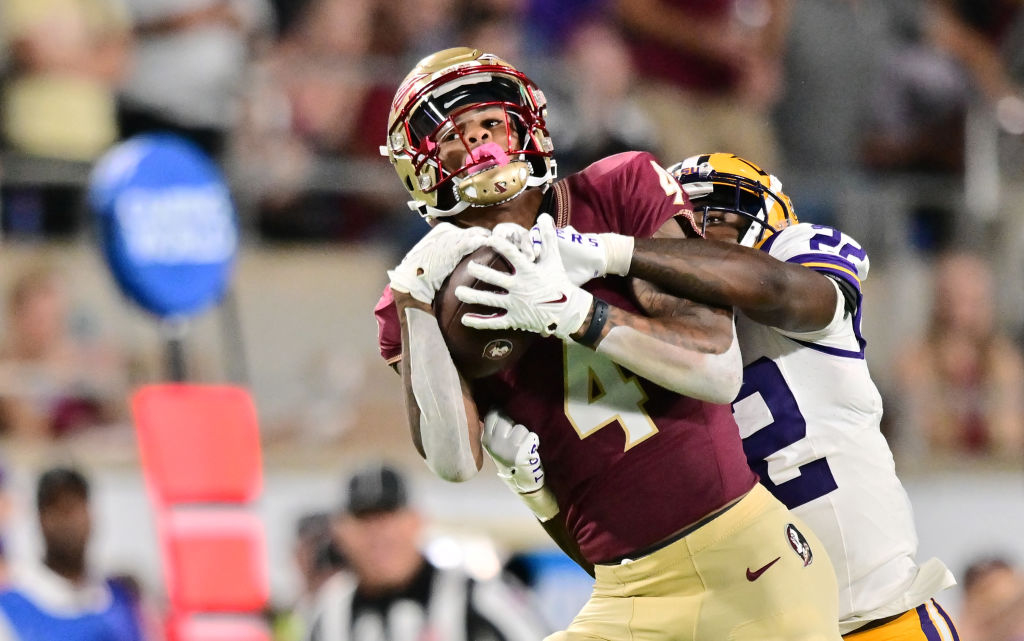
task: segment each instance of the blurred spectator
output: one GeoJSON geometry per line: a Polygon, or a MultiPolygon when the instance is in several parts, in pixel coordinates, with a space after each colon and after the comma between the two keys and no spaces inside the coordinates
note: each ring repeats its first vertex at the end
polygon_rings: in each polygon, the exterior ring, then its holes
{"type": "Polygon", "coordinates": [[[634,63],[640,78],[636,99],[647,108],[659,134],[660,148],[657,153],[667,163],[704,151],[726,149],[768,167],[779,164],[777,143],[769,110],[780,94],[783,44],[789,17],[787,0],[615,0],[615,7],[633,54],[634,63]]]}
{"type": "Polygon", "coordinates": [[[939,4],[938,0],[916,0],[897,4],[892,17],[898,40],[892,44],[877,82],[868,94],[871,112],[862,149],[864,161],[870,169],[924,172],[960,172],[963,168],[965,111],[972,92],[967,74],[954,55],[939,44],[943,41],[936,32],[937,24],[928,17],[939,4]]]}
{"type": "Polygon", "coordinates": [[[442,569],[432,564],[420,551],[423,517],[410,503],[406,480],[394,467],[374,464],[356,473],[348,480],[346,501],[335,522],[335,539],[352,570],[335,575],[321,590],[311,632],[311,641],[415,641],[423,639],[464,639],[468,641],[538,641],[548,633],[538,614],[526,608],[525,594],[499,579],[477,580],[458,569],[442,569]]]}
{"type": "Polygon", "coordinates": [[[525,29],[526,11],[526,3],[519,0],[494,0],[484,3],[473,0],[455,0],[453,9],[457,20],[455,26],[457,33],[455,40],[461,46],[467,46],[494,53],[507,60],[523,59],[525,55],[526,37],[525,29]]]}
{"type": "Polygon", "coordinates": [[[4,92],[3,109],[3,134],[5,146],[28,154],[70,160],[93,160],[117,138],[114,90],[126,67],[129,40],[122,6],[114,0],[4,0],[3,15],[6,40],[11,52],[11,74],[4,92]]]}
{"type": "Polygon", "coordinates": [[[288,613],[275,622],[275,638],[280,641],[291,640],[298,641],[307,637],[317,596],[324,583],[338,572],[346,567],[344,558],[333,542],[331,516],[325,512],[313,512],[300,517],[296,523],[295,542],[293,552],[295,564],[300,573],[301,581],[299,596],[288,613]]]}
{"type": "Polygon", "coordinates": [[[899,19],[903,43],[887,56],[885,74],[872,95],[874,117],[864,149],[866,163],[877,169],[961,172],[964,164],[964,117],[969,104],[976,102],[986,105],[1004,131],[1016,135],[1024,133],[1024,92],[1012,75],[1001,50],[1010,28],[1021,15],[1019,2],[1012,0],[918,0],[905,3],[899,19]]]}
{"type": "Polygon", "coordinates": [[[10,586],[0,592],[0,638],[12,641],[48,641],[52,639],[65,639],[79,641],[140,641],[145,638],[140,604],[132,588],[118,581],[98,577],[87,565],[87,549],[93,532],[89,501],[89,483],[82,473],[72,468],[56,467],[43,472],[37,483],[37,506],[45,556],[40,562],[14,567],[10,586]]]}
{"type": "Polygon", "coordinates": [[[67,286],[59,272],[48,266],[31,268],[18,276],[7,295],[6,331],[0,346],[0,435],[37,438],[61,436],[78,429],[112,423],[125,415],[125,399],[128,393],[127,370],[121,355],[109,345],[74,333],[70,320],[67,286]]]}
{"type": "MultiPolygon", "coordinates": [[[[101,154],[117,139],[115,91],[126,70],[130,52],[130,35],[120,0],[5,0],[0,7],[3,43],[9,47],[8,69],[0,107],[2,148],[30,157],[73,162],[90,162],[101,154]]],[[[45,185],[5,185],[3,192],[4,228],[12,232],[66,234],[77,230],[80,221],[82,188],[73,179],[56,179],[45,185]]],[[[61,176],[57,167],[50,175],[61,176]]]]}
{"type": "Polygon", "coordinates": [[[980,457],[1018,461],[1024,456],[1024,361],[1018,345],[997,326],[995,291],[991,267],[981,256],[958,251],[940,256],[933,270],[931,312],[921,339],[906,345],[896,356],[896,400],[901,432],[895,437],[903,443],[902,453],[911,457],[937,456],[951,458],[980,457]]]}
{"type": "Polygon", "coordinates": [[[619,152],[633,150],[655,151],[654,127],[640,103],[633,94],[636,74],[628,49],[616,29],[606,22],[594,20],[576,25],[566,39],[561,57],[564,63],[564,77],[560,81],[546,83],[553,88],[565,87],[564,92],[547,95],[552,104],[549,119],[552,127],[561,133],[554,142],[558,157],[560,175],[568,175],[599,159],[619,152]]]}
{"type": "Polygon", "coordinates": [[[881,69],[894,40],[894,3],[887,0],[847,0],[825,3],[814,0],[794,0],[783,65],[784,88],[774,113],[785,167],[787,193],[800,204],[798,215],[801,221],[841,226],[864,243],[869,234],[857,232],[866,217],[860,210],[855,220],[837,221],[843,195],[857,196],[863,202],[863,191],[857,184],[862,162],[860,147],[869,112],[868,101],[858,95],[860,88],[875,86],[881,69]]]}
{"type": "MultiPolygon", "coordinates": [[[[273,51],[260,59],[245,104],[239,138],[234,153],[236,175],[244,186],[242,196],[246,208],[252,211],[263,237],[275,240],[315,240],[364,239],[392,220],[392,212],[399,211],[403,222],[408,222],[399,193],[384,186],[387,166],[380,164],[379,148],[383,140],[391,98],[400,78],[396,74],[393,60],[375,49],[382,43],[402,43],[401,31],[383,31],[392,27],[385,7],[369,0],[311,0],[273,51]]],[[[413,6],[399,3],[385,3],[395,11],[413,6]]]]}
{"type": "Polygon", "coordinates": [[[193,141],[213,158],[220,160],[228,137],[236,126],[242,93],[249,78],[249,62],[253,48],[259,46],[261,39],[270,35],[273,22],[272,8],[266,0],[126,0],[132,14],[133,28],[137,43],[133,69],[122,90],[119,112],[120,132],[124,138],[151,131],[170,131],[193,141]]]}
{"type": "Polygon", "coordinates": [[[1019,641],[1024,638],[1024,573],[1003,557],[995,556],[978,559],[969,565],[963,575],[963,589],[964,597],[957,623],[963,641],[1019,641]]]}

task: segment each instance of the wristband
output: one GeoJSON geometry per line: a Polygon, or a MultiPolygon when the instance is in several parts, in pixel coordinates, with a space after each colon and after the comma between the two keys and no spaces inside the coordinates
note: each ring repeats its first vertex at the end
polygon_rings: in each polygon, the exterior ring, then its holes
{"type": "Polygon", "coordinates": [[[625,277],[628,273],[631,265],[634,249],[634,237],[611,233],[598,234],[604,242],[607,262],[606,267],[606,273],[625,277]]]}
{"type": "Polygon", "coordinates": [[[590,323],[586,330],[579,338],[575,339],[577,343],[581,344],[587,347],[594,347],[601,335],[603,328],[607,322],[609,313],[609,304],[601,299],[595,297],[593,313],[590,323]]]}

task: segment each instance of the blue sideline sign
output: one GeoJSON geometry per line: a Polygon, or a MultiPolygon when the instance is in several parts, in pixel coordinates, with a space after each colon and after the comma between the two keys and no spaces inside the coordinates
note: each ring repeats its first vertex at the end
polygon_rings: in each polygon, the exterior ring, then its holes
{"type": "Polygon", "coordinates": [[[172,134],[148,134],[132,138],[112,148],[97,163],[90,178],[89,203],[98,220],[103,252],[116,281],[124,294],[143,308],[161,318],[179,318],[195,315],[221,300],[229,284],[238,247],[238,230],[235,211],[227,184],[217,166],[195,145],[172,134]]]}

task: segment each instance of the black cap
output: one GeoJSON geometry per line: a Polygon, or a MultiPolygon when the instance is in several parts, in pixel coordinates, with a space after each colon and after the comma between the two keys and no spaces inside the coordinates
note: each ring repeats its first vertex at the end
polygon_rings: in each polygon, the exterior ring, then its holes
{"type": "Polygon", "coordinates": [[[355,473],[347,482],[347,496],[343,507],[346,512],[358,516],[372,513],[389,512],[404,508],[408,503],[408,493],[405,479],[399,471],[386,464],[374,464],[355,473]]]}

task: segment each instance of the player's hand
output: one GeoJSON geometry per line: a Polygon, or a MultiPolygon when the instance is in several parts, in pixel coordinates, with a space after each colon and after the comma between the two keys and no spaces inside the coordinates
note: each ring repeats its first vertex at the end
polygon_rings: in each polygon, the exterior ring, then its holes
{"type": "Polygon", "coordinates": [[[478,227],[460,228],[446,222],[442,222],[432,228],[406,255],[398,266],[387,272],[390,279],[390,285],[393,290],[410,294],[414,298],[422,303],[431,304],[438,288],[464,257],[485,244],[489,234],[488,230],[478,227]]]}
{"type": "Polygon", "coordinates": [[[564,340],[580,329],[590,312],[593,302],[593,296],[571,282],[562,265],[554,226],[550,225],[539,228],[540,249],[535,262],[504,238],[491,237],[486,242],[506,258],[514,269],[514,273],[508,274],[474,262],[469,263],[468,272],[475,277],[501,289],[506,293],[479,290],[460,285],[455,292],[457,299],[467,303],[477,303],[506,311],[490,315],[467,313],[462,316],[463,325],[478,329],[518,329],[539,333],[545,336],[554,335],[564,340]]]}
{"type": "Polygon", "coordinates": [[[523,425],[513,423],[508,417],[498,410],[491,410],[485,418],[482,444],[495,463],[499,476],[519,494],[527,494],[540,490],[544,484],[544,472],[539,453],[539,437],[523,425]]]}
{"type": "Polygon", "coordinates": [[[539,242],[535,246],[533,231],[525,228],[515,223],[500,223],[491,230],[491,238],[502,238],[508,241],[523,253],[531,262],[537,259],[539,248],[539,242]]]}
{"type": "Polygon", "coordinates": [[[485,418],[482,443],[485,450],[495,463],[499,477],[518,495],[540,521],[546,522],[559,513],[558,502],[550,488],[545,486],[545,476],[539,452],[539,437],[523,425],[514,423],[511,419],[497,409],[492,409],[485,418]]]}
{"type": "Polygon", "coordinates": [[[558,245],[562,263],[571,283],[581,285],[592,279],[610,274],[623,276],[627,274],[631,263],[635,240],[631,237],[612,233],[582,233],[569,226],[562,228],[556,228],[550,215],[544,214],[538,218],[537,224],[531,229],[530,235],[535,245],[542,245],[541,229],[553,228],[558,245]]]}

